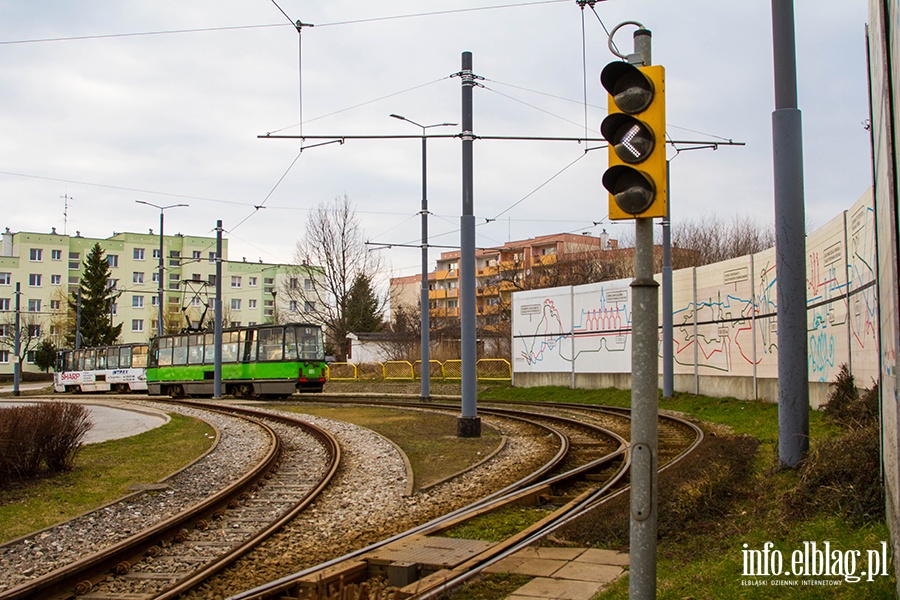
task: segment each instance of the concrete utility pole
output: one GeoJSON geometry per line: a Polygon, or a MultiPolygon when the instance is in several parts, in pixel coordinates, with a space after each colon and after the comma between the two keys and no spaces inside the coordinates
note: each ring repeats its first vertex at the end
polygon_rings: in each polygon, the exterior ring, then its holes
{"type": "Polygon", "coordinates": [[[223,340],[222,307],[222,220],[217,220],[216,231],[216,292],[214,318],[214,343],[215,347],[214,352],[214,390],[213,395],[214,399],[221,399],[222,395],[222,344],[223,340]]]}
{"type": "Polygon", "coordinates": [[[806,287],[806,255],[801,113],[797,106],[796,67],[793,0],[772,0],[773,37],[776,110],[772,114],[773,132],[774,191],[776,235],[778,369],[779,462],[784,467],[794,468],[807,455],[809,448],[809,400],[806,287]]]}
{"type": "Polygon", "coordinates": [[[20,288],[21,284],[17,281],[15,294],[14,339],[14,377],[13,396],[20,396],[20,390],[21,366],[20,353],[21,338],[20,331],[20,301],[21,293],[20,288]]]}
{"type": "Polygon", "coordinates": [[[664,398],[674,398],[674,370],[673,319],[673,296],[671,230],[671,186],[670,175],[671,163],[667,162],[666,174],[668,199],[667,204],[667,214],[662,224],[662,321],[663,393],[664,398]]]}
{"type": "MultiPolygon", "coordinates": [[[[633,313],[632,332],[632,384],[631,407],[632,417],[631,440],[631,471],[630,567],[629,590],[631,599],[651,599],[656,597],[657,543],[658,394],[658,284],[654,278],[653,241],[653,218],[635,218],[635,278],[631,284],[633,313]]],[[[646,66],[651,65],[651,32],[641,27],[634,32],[634,59],[646,66]]]]}
{"type": "Polygon", "coordinates": [[[472,69],[473,65],[472,52],[462,52],[462,69],[460,74],[462,85],[462,197],[460,275],[460,285],[462,396],[462,411],[457,423],[458,437],[481,437],[481,420],[477,415],[477,356],[475,262],[475,231],[473,173],[473,89],[475,85],[475,76],[472,69]]]}

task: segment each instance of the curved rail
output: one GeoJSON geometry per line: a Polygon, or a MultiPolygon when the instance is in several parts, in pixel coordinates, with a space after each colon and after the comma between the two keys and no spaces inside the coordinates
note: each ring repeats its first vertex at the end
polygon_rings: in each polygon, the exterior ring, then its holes
{"type": "MultiPolygon", "coordinates": [[[[38,578],[0,593],[0,600],[19,600],[68,598],[88,593],[98,583],[104,580],[112,573],[124,574],[147,556],[156,554],[160,546],[183,539],[187,529],[196,526],[204,526],[208,519],[220,517],[229,505],[259,486],[261,481],[277,468],[283,452],[282,442],[271,426],[249,415],[261,411],[231,409],[199,403],[186,403],[209,411],[236,414],[262,428],[268,435],[270,442],[266,453],[253,468],[229,485],[201,502],[126,539],[38,578]]],[[[320,428],[298,419],[282,418],[283,422],[302,427],[323,444],[329,455],[329,463],[324,477],[300,501],[265,528],[215,560],[192,572],[158,597],[173,598],[225,567],[259,543],[285,522],[304,509],[327,484],[337,471],[340,458],[340,448],[333,436],[320,428]]],[[[273,418],[272,414],[266,413],[265,418],[273,418]]]]}

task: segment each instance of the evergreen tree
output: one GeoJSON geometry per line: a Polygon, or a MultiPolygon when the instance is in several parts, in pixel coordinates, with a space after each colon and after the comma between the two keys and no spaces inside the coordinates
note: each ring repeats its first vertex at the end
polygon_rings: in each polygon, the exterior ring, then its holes
{"type": "Polygon", "coordinates": [[[354,279],[346,300],[345,310],[347,327],[347,332],[372,332],[379,331],[382,326],[382,305],[372,285],[371,277],[359,272],[354,279]]]}
{"type": "MultiPolygon", "coordinates": [[[[83,264],[84,270],[79,285],[81,292],[81,325],[82,347],[102,346],[115,344],[121,332],[122,324],[113,326],[110,313],[112,304],[119,295],[110,284],[111,274],[110,266],[99,243],[93,246],[83,264]]],[[[77,311],[77,290],[68,301],[70,310],[77,311]]],[[[73,328],[66,337],[70,344],[74,344],[75,333],[73,320],[73,328]]]]}
{"type": "Polygon", "coordinates": [[[34,363],[41,371],[46,372],[52,367],[54,367],[56,360],[57,348],[50,339],[44,338],[37,346],[34,351],[34,363]]]}

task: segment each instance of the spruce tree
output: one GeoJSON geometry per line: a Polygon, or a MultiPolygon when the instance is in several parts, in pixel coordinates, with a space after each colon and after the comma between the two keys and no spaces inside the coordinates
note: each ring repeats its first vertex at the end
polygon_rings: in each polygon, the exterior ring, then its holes
{"type": "MultiPolygon", "coordinates": [[[[119,294],[110,286],[111,272],[109,264],[99,243],[93,246],[83,263],[84,270],[79,285],[81,292],[81,325],[82,347],[102,346],[115,344],[121,332],[122,324],[112,326],[111,306],[119,294]]],[[[77,311],[77,289],[68,300],[70,310],[77,311]]],[[[75,333],[73,328],[67,337],[70,344],[74,344],[75,333]]]]}
{"type": "Polygon", "coordinates": [[[380,330],[382,326],[382,315],[381,304],[373,287],[370,277],[360,272],[354,279],[347,298],[345,307],[347,332],[375,332],[380,330]]]}

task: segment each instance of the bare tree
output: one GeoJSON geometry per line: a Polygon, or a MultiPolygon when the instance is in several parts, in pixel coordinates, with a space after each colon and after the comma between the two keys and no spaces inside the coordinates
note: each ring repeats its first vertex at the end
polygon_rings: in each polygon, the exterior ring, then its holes
{"type": "MultiPolygon", "coordinates": [[[[28,352],[36,348],[44,334],[44,321],[38,313],[22,311],[20,315],[19,324],[19,352],[18,357],[22,364],[28,352]]],[[[6,311],[0,321],[0,347],[8,350],[12,356],[15,346],[15,311],[6,311]]]]}
{"type": "MultiPolygon", "coordinates": [[[[282,287],[282,293],[291,301],[304,308],[304,312],[324,325],[329,351],[341,360],[347,355],[348,342],[345,335],[350,332],[350,316],[347,309],[354,283],[360,277],[371,279],[379,274],[382,268],[382,261],[379,255],[368,251],[364,232],[351,202],[347,196],[341,196],[329,203],[323,202],[307,216],[304,239],[297,243],[295,254],[295,272],[307,274],[309,285],[297,285],[296,278],[291,277],[282,287]],[[316,273],[316,266],[322,270],[316,273]]],[[[378,301],[382,308],[386,303],[386,297],[379,297],[378,301]]]]}
{"type": "Polygon", "coordinates": [[[775,246],[775,234],[773,226],[767,226],[748,216],[735,215],[729,221],[712,214],[708,214],[692,221],[680,222],[673,225],[672,234],[673,247],[694,252],[683,254],[684,263],[676,266],[680,267],[701,266],[759,252],[775,246]]]}

